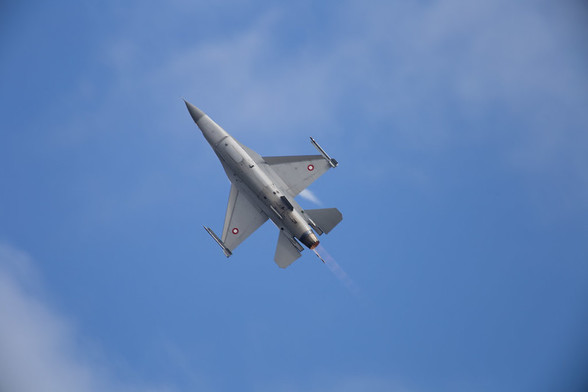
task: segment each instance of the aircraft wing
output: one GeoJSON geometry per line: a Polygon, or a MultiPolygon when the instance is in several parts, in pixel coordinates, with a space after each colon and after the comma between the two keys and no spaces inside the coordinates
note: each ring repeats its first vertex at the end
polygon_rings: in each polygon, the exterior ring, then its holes
{"type": "Polygon", "coordinates": [[[225,219],[222,235],[222,241],[227,249],[231,251],[241,244],[241,243],[264,223],[267,221],[268,217],[263,211],[250,202],[248,198],[233,185],[231,185],[230,194],[225,219]]]}
{"type": "Polygon", "coordinates": [[[293,196],[297,195],[328,170],[331,166],[325,158],[321,155],[304,155],[302,156],[292,156],[262,157],[265,161],[283,180],[287,187],[287,191],[293,196]]]}

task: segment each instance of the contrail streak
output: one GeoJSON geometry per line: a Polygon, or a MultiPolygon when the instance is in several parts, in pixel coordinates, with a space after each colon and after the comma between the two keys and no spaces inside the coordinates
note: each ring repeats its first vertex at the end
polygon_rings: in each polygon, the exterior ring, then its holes
{"type": "Polygon", "coordinates": [[[340,281],[351,293],[355,295],[359,295],[359,287],[355,283],[320,243],[317,248],[313,249],[316,255],[326,264],[329,269],[340,281]],[[324,256],[322,258],[321,254],[324,256]],[[320,255],[318,251],[320,251],[320,255]]]}

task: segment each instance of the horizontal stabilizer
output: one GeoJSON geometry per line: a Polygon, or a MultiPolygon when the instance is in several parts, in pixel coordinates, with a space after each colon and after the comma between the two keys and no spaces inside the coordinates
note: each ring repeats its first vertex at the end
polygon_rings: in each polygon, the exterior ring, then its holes
{"type": "Polygon", "coordinates": [[[343,218],[341,212],[336,208],[326,208],[322,209],[308,209],[304,211],[312,220],[315,225],[323,232],[328,234],[343,218]]]}
{"type": "Polygon", "coordinates": [[[281,268],[286,268],[301,256],[300,252],[303,248],[293,239],[289,238],[282,230],[280,233],[274,259],[277,265],[281,268]]]}

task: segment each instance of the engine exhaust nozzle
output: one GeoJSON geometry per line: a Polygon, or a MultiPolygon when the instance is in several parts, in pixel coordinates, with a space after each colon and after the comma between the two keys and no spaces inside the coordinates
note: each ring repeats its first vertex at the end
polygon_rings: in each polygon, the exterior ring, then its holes
{"type": "Polygon", "coordinates": [[[299,238],[302,243],[311,250],[316,248],[319,244],[320,243],[315,234],[312,230],[309,230],[306,232],[299,238]]]}

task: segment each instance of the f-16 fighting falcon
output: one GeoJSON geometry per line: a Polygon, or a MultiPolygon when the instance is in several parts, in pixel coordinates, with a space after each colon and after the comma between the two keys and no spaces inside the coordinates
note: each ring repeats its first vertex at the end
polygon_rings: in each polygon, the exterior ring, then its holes
{"type": "Polygon", "coordinates": [[[337,166],[338,162],[329,156],[314,139],[309,138],[321,155],[264,157],[240,143],[198,108],[184,100],[191,116],[218,157],[231,183],[231,187],[222,235],[220,239],[209,227],[204,227],[221,248],[227,257],[251,234],[269,219],[279,228],[279,236],[274,259],[279,267],[285,268],[298,259],[304,248],[300,243],[313,250],[322,259],[315,249],[319,243],[317,236],[331,231],[342,219],[342,214],[336,208],[314,209],[303,210],[293,198],[329,169],[337,166]]]}

